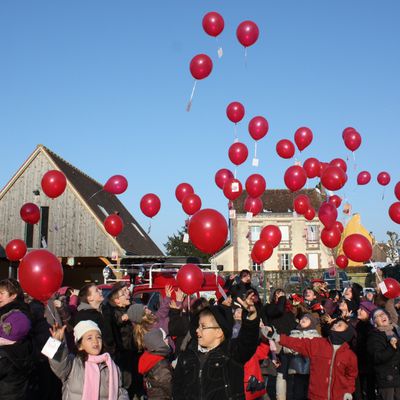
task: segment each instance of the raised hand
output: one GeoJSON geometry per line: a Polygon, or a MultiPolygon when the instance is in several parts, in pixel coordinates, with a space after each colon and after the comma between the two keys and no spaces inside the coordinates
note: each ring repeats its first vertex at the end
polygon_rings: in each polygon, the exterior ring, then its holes
{"type": "Polygon", "coordinates": [[[65,329],[66,329],[66,325],[62,326],[62,327],[57,323],[55,323],[49,330],[53,338],[60,341],[63,341],[64,337],[65,329]]]}
{"type": "Polygon", "coordinates": [[[165,288],[166,297],[171,298],[172,293],[173,289],[174,288],[170,285],[166,285],[165,288]]]}
{"type": "Polygon", "coordinates": [[[176,297],[176,301],[178,302],[182,302],[183,300],[185,295],[184,295],[183,291],[179,288],[179,289],[175,291],[176,297]]]}

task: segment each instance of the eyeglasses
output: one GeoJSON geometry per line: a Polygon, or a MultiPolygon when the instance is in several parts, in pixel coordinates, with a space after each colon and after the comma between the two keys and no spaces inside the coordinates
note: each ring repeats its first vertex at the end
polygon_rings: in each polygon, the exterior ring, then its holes
{"type": "Polygon", "coordinates": [[[209,327],[205,326],[199,325],[198,329],[201,331],[207,330],[210,329],[222,329],[218,326],[207,326],[209,327]]]}

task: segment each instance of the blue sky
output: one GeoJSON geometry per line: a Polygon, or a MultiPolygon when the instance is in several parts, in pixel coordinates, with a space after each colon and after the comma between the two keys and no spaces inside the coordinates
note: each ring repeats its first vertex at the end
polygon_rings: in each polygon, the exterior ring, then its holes
{"type": "MultiPolygon", "coordinates": [[[[224,113],[230,101],[242,101],[247,113],[238,130],[239,139],[247,144],[251,156],[254,144],[247,131],[248,120],[257,115],[264,115],[271,125],[268,135],[258,143],[260,165],[258,169],[251,166],[251,157],[238,170],[238,177],[244,183],[248,175],[257,171],[265,176],[268,188],[284,188],[283,173],[294,161],[280,159],[275,152],[275,143],[282,138],[291,139],[299,126],[309,126],[314,134],[314,142],[296,158],[301,161],[313,156],[325,162],[337,157],[349,158],[348,184],[338,193],[352,204],[354,212],[361,212],[363,224],[381,240],[386,240],[386,230],[399,230],[388,216],[387,209],[394,200],[393,187],[400,178],[398,158],[400,141],[398,134],[400,97],[399,1],[343,0],[324,2],[318,0],[246,1],[233,0],[207,1],[137,1],[133,0],[31,1],[1,0],[0,5],[0,128],[3,152],[0,161],[0,186],[5,184],[40,142],[100,182],[115,174],[126,175],[130,187],[120,199],[145,228],[149,222],[139,209],[140,198],[149,191],[158,194],[162,203],[161,212],[153,219],[151,236],[160,246],[184,224],[185,215],[174,195],[175,187],[182,182],[190,182],[202,199],[204,207],[216,208],[227,216],[227,201],[214,182],[214,173],[221,168],[233,168],[226,153],[233,140],[233,126],[224,113]],[[212,57],[214,65],[211,75],[198,83],[191,112],[184,111],[194,82],[188,67],[192,56],[204,52],[212,57]],[[216,40],[204,33],[201,23],[204,13],[217,10],[225,18],[225,29],[218,38],[225,54],[218,60],[216,40]],[[236,39],[236,27],[242,20],[254,20],[261,30],[258,42],[248,49],[246,64],[243,49],[236,39]],[[351,154],[343,144],[341,134],[346,126],[354,126],[363,138],[362,146],[356,152],[356,171],[351,154]],[[384,170],[391,174],[392,180],[382,201],[383,188],[376,183],[376,174],[384,170]],[[365,169],[371,172],[373,179],[368,186],[356,186],[356,173],[365,169]]],[[[312,187],[318,182],[311,180],[307,186],[312,187]]]]}

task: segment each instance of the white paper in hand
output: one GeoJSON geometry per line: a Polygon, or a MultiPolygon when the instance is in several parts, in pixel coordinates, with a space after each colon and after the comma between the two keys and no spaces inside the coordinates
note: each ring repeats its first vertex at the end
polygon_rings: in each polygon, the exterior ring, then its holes
{"type": "Polygon", "coordinates": [[[52,359],[58,350],[62,343],[62,342],[58,340],[51,337],[50,336],[46,343],[42,349],[41,353],[43,354],[47,357],[51,359],[52,359]]]}

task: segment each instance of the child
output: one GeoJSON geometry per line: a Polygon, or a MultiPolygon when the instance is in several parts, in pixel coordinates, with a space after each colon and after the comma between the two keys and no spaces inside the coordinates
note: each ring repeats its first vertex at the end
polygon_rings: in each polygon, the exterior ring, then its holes
{"type": "Polygon", "coordinates": [[[29,333],[31,326],[31,322],[25,314],[18,310],[12,310],[0,317],[0,397],[3,399],[25,399],[27,393],[29,373],[31,372],[32,360],[31,361],[32,349],[30,341],[26,339],[29,333]]]}
{"type": "Polygon", "coordinates": [[[144,340],[143,340],[145,351],[140,357],[138,369],[140,373],[144,375],[144,381],[147,394],[149,400],[168,400],[172,399],[172,368],[167,358],[170,353],[170,348],[166,342],[167,341],[165,333],[162,329],[154,329],[144,335],[144,340]]]}
{"type": "Polygon", "coordinates": [[[342,320],[336,320],[332,325],[330,329],[328,338],[314,338],[310,339],[302,338],[294,338],[284,335],[279,335],[272,327],[265,327],[269,331],[268,336],[279,343],[283,346],[289,348],[310,359],[310,381],[307,398],[310,400],[320,400],[324,399],[337,400],[352,400],[352,394],[355,390],[355,382],[358,372],[356,355],[350,350],[349,343],[354,335],[354,328],[346,322],[342,320]]]}
{"type": "MultiPolygon", "coordinates": [[[[102,341],[101,332],[97,324],[89,320],[85,320],[78,323],[74,328],[74,332],[75,342],[79,352],[75,355],[73,354],[68,354],[67,349],[63,344],[59,360],[55,358],[50,359],[50,365],[53,371],[61,380],[63,384],[63,400],[129,400],[126,390],[121,387],[120,374],[118,368],[112,360],[109,353],[102,353],[102,341]]],[[[50,330],[52,337],[61,342],[64,338],[64,334],[66,326],[61,327],[55,324],[50,330]]]]}
{"type": "MultiPolygon", "coordinates": [[[[310,363],[309,359],[288,348],[283,348],[285,353],[289,354],[287,387],[288,397],[294,400],[307,400],[307,390],[309,385],[310,363]]],[[[317,332],[317,327],[319,324],[319,319],[311,314],[304,314],[295,330],[291,330],[290,337],[301,338],[306,338],[310,339],[322,336],[317,332]]]]}
{"type": "Polygon", "coordinates": [[[253,355],[257,348],[259,332],[259,318],[252,299],[253,293],[242,304],[248,310],[243,310],[242,325],[237,339],[231,339],[233,322],[232,309],[218,305],[209,307],[200,312],[198,326],[196,331],[197,339],[191,341],[185,351],[180,353],[173,378],[173,400],[216,399],[220,400],[231,399],[244,399],[244,365],[253,355]]]}

